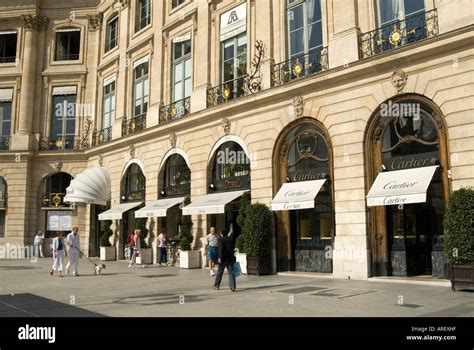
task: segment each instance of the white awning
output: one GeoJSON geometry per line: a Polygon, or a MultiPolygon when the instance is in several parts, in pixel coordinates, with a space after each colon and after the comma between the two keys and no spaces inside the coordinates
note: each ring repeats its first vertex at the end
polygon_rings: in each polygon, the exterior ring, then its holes
{"type": "Polygon", "coordinates": [[[140,65],[144,63],[148,63],[149,61],[149,56],[146,56],[133,62],[133,69],[137,68],[140,65]]]}
{"type": "Polygon", "coordinates": [[[196,201],[183,208],[183,215],[218,214],[225,213],[225,205],[231,202],[237,198],[243,195],[246,191],[232,191],[230,192],[226,192],[209,194],[204,196],[200,198],[196,201]]]}
{"type": "Polygon", "coordinates": [[[246,31],[247,13],[247,5],[248,4],[244,3],[240,5],[231,9],[220,16],[220,41],[223,41],[235,36],[246,31]]]}
{"type": "Polygon", "coordinates": [[[397,205],[401,204],[418,203],[426,202],[426,192],[434,174],[438,166],[425,167],[402,170],[379,173],[367,195],[367,206],[397,205]]]}
{"type": "Polygon", "coordinates": [[[172,40],[173,43],[179,43],[184,42],[190,40],[191,40],[191,33],[186,33],[186,34],[181,36],[175,37],[172,40]]]}
{"type": "Polygon", "coordinates": [[[13,97],[13,89],[11,88],[4,88],[0,89],[0,102],[11,101],[12,101],[13,97]]]}
{"type": "Polygon", "coordinates": [[[92,167],[79,174],[71,181],[70,185],[66,190],[66,195],[63,202],[70,203],[86,203],[102,205],[106,205],[111,197],[111,180],[107,169],[102,167],[92,167]]]}
{"type": "Polygon", "coordinates": [[[76,94],[77,86],[63,86],[59,87],[53,87],[53,91],[52,94],[55,95],[72,95],[76,94]]]}
{"type": "Polygon", "coordinates": [[[287,210],[297,210],[301,209],[314,208],[316,196],[327,179],[320,179],[322,180],[303,181],[283,184],[273,200],[271,205],[272,207],[272,211],[287,210]]]}
{"type": "Polygon", "coordinates": [[[135,212],[135,218],[161,217],[166,217],[168,209],[184,201],[186,197],[179,197],[177,198],[170,198],[158,200],[146,205],[145,207],[135,212]]]}
{"type": "Polygon", "coordinates": [[[126,203],[117,205],[106,211],[100,214],[99,215],[99,219],[100,221],[109,220],[118,220],[122,219],[122,214],[127,211],[139,206],[143,203],[141,202],[135,202],[131,203],[126,203]]]}

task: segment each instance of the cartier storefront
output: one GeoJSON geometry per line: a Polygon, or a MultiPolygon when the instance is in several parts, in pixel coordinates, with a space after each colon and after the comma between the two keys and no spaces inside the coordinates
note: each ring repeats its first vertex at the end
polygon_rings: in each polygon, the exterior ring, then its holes
{"type": "Polygon", "coordinates": [[[446,129],[443,117],[438,107],[429,100],[421,96],[413,94],[393,97],[387,104],[397,104],[401,106],[398,113],[384,115],[383,108],[375,113],[368,127],[365,144],[367,181],[368,233],[372,256],[372,275],[377,276],[406,276],[429,275],[436,277],[445,277],[445,268],[443,234],[443,218],[449,189],[446,144],[446,129]]]}
{"type": "Polygon", "coordinates": [[[329,145],[327,134],[323,126],[313,118],[301,118],[287,127],[280,135],[276,144],[274,155],[274,191],[275,195],[272,202],[272,210],[276,213],[277,247],[277,265],[278,271],[293,271],[332,272],[332,251],[334,235],[334,208],[333,201],[331,149],[329,145]]]}

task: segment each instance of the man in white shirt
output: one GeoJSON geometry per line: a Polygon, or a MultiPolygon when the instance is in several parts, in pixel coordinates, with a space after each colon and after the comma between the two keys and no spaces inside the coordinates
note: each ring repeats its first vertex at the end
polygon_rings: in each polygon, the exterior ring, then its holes
{"type": "Polygon", "coordinates": [[[80,254],[79,248],[80,246],[80,237],[78,233],[78,227],[73,227],[72,232],[68,234],[66,241],[67,241],[68,249],[69,261],[66,267],[66,273],[69,274],[69,269],[72,265],[72,271],[74,276],[79,276],[78,271],[79,254],[80,254]]]}

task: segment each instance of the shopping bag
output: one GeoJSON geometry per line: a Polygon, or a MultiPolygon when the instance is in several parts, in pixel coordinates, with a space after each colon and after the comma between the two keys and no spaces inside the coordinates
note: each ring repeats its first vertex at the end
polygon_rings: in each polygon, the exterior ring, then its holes
{"type": "Polygon", "coordinates": [[[238,277],[242,275],[242,271],[241,269],[240,262],[235,262],[234,265],[234,271],[235,277],[238,277]]]}

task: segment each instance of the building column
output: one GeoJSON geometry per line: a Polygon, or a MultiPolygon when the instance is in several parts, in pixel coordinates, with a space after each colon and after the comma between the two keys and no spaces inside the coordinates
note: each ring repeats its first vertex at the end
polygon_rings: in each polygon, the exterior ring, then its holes
{"type": "Polygon", "coordinates": [[[47,28],[49,21],[48,17],[33,16],[29,15],[23,17],[23,27],[25,31],[24,47],[22,61],[21,91],[20,96],[18,129],[12,138],[11,150],[28,150],[32,148],[32,132],[34,113],[35,113],[34,106],[36,76],[38,31],[47,28]]]}

